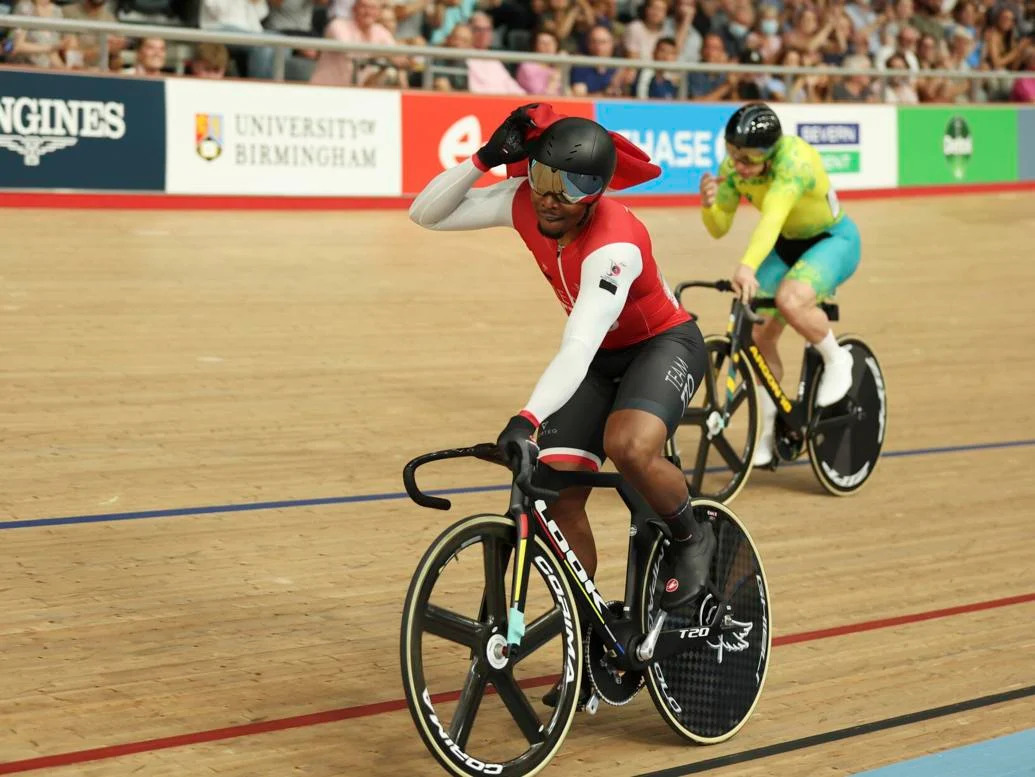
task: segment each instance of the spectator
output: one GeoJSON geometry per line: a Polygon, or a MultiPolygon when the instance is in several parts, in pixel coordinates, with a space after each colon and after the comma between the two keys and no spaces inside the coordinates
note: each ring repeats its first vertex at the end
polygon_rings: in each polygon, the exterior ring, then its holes
{"type": "Polygon", "coordinates": [[[327,3],[326,21],[327,25],[332,20],[336,18],[349,19],[353,18],[353,7],[356,0],[319,0],[323,3],[327,3]]]}
{"type": "Polygon", "coordinates": [[[713,28],[713,32],[717,32],[722,37],[725,49],[730,58],[736,60],[740,58],[744,51],[748,48],[746,41],[748,34],[755,23],[755,12],[750,0],[735,0],[732,10],[730,21],[724,26],[717,29],[713,28]]]}
{"type": "MultiPolygon", "coordinates": [[[[974,37],[967,29],[956,24],[952,29],[949,40],[949,50],[945,58],[944,65],[946,69],[965,73],[974,70],[968,62],[975,43],[974,37]]],[[[958,102],[977,101],[979,97],[979,82],[975,79],[947,79],[946,84],[946,92],[943,98],[947,102],[958,102]]]]}
{"type": "MultiPolygon", "coordinates": [[[[314,0],[268,0],[271,9],[263,24],[266,30],[279,34],[295,36],[316,36],[313,20],[315,8],[314,0]]],[[[313,49],[296,49],[289,51],[285,61],[285,79],[291,81],[309,81],[319,53],[313,49]]]]}
{"type": "MultiPolygon", "coordinates": [[[[433,61],[433,70],[447,69],[447,71],[436,75],[433,80],[433,88],[438,91],[466,91],[468,87],[468,73],[466,61],[462,59],[442,59],[433,61]]],[[[462,23],[454,26],[446,40],[446,48],[469,49],[473,47],[473,35],[468,24],[462,23]]]]}
{"type": "Polygon", "coordinates": [[[902,55],[909,69],[915,71],[919,71],[919,61],[915,52],[919,39],[919,33],[907,24],[899,28],[896,36],[894,45],[881,47],[876,56],[878,68],[882,66],[893,53],[902,55]]]}
{"type": "MultiPolygon", "coordinates": [[[[736,75],[735,80],[734,100],[743,101],[763,100],[763,93],[760,79],[765,79],[760,74],[753,74],[736,75]]],[[[738,59],[740,64],[755,65],[762,65],[762,56],[757,49],[748,48],[743,51],[738,59]]]]}
{"type": "Polygon", "coordinates": [[[698,0],[698,13],[695,20],[695,24],[703,37],[712,32],[716,33],[730,22],[730,11],[733,0],[698,0]]]}
{"type": "Polygon", "coordinates": [[[849,45],[853,30],[850,18],[837,6],[832,6],[830,13],[833,18],[833,28],[826,41],[821,47],[823,62],[840,67],[843,60],[849,53],[849,45]]]}
{"type": "MultiPolygon", "coordinates": [[[[65,68],[66,64],[62,54],[76,47],[75,37],[52,31],[15,29],[13,37],[13,43],[9,62],[17,64],[29,64],[43,68],[65,68]]],[[[59,19],[63,17],[62,9],[49,0],[18,0],[14,8],[14,14],[42,18],[59,19]]]]}
{"type": "MultiPolygon", "coordinates": [[[[917,56],[921,73],[926,70],[940,69],[943,62],[943,55],[934,36],[925,33],[920,39],[917,50],[917,56]]],[[[942,102],[947,84],[943,79],[927,76],[917,79],[915,86],[920,102],[942,102]]]]}
{"type": "MultiPolygon", "coordinates": [[[[390,46],[396,44],[392,34],[379,22],[380,8],[378,0],[355,0],[351,19],[336,17],[329,21],[324,32],[324,37],[347,42],[360,42],[390,46]]],[[[352,56],[343,52],[321,51],[309,83],[321,85],[353,86],[354,70],[352,56]]],[[[361,85],[388,67],[388,59],[379,64],[369,65],[361,70],[355,82],[361,85]]],[[[394,65],[405,67],[405,57],[394,65]]]]}
{"type": "Polygon", "coordinates": [[[428,37],[431,45],[441,45],[447,38],[457,24],[466,23],[476,8],[476,0],[436,0],[428,13],[428,25],[431,31],[428,37]]]}
{"type": "MultiPolygon", "coordinates": [[[[1028,38],[1021,38],[1017,30],[1015,12],[1005,4],[991,11],[993,22],[984,32],[984,50],[985,64],[990,70],[1013,69],[1021,62],[1025,61],[1032,40],[1028,38]]],[[[1005,100],[1009,98],[1013,84],[1006,79],[990,79],[987,83],[988,97],[993,100],[1005,100]]]]}
{"type": "Polygon", "coordinates": [[[701,49],[703,41],[702,35],[694,25],[697,14],[697,0],[675,0],[674,17],[676,28],[675,38],[679,52],[679,60],[686,62],[699,62],[701,58],[701,49]]]}
{"type": "MultiPolygon", "coordinates": [[[[839,80],[834,86],[832,92],[832,100],[836,102],[847,102],[866,103],[878,101],[879,95],[874,92],[870,76],[864,75],[852,75],[839,80]]],[[[845,58],[843,65],[846,69],[867,69],[873,67],[869,57],[863,54],[856,54],[845,58]]]]}
{"type": "Polygon", "coordinates": [[[611,31],[613,38],[623,38],[626,25],[619,20],[617,0],[579,0],[580,6],[586,10],[577,18],[574,38],[578,44],[578,51],[585,54],[589,49],[588,39],[590,31],[595,27],[602,26],[611,31]]]}
{"type": "MultiPolygon", "coordinates": [[[[795,74],[786,77],[785,83],[786,87],[785,91],[787,100],[793,102],[806,102],[805,76],[801,74],[795,74]]],[[[787,67],[800,67],[802,64],[801,54],[796,50],[792,49],[788,49],[784,51],[782,60],[780,64],[787,67]]]]}
{"type": "MultiPolygon", "coordinates": [[[[422,84],[421,73],[424,69],[425,61],[424,57],[417,56],[394,58],[385,70],[385,76],[382,80],[382,85],[404,87],[408,86],[419,88],[422,84]],[[394,77],[392,73],[393,67],[395,72],[394,77]]],[[[426,45],[424,38],[418,35],[414,38],[400,39],[398,33],[398,21],[395,9],[390,4],[382,5],[379,21],[389,31],[396,43],[408,45],[426,45]]]]}
{"type": "Polygon", "coordinates": [[[198,45],[189,66],[190,75],[200,78],[215,79],[224,79],[229,61],[229,51],[226,46],[222,44],[206,42],[198,45]]]}
{"type": "Polygon", "coordinates": [[[992,70],[1011,69],[1023,60],[1032,41],[1027,38],[1021,38],[1016,28],[1016,17],[1014,11],[1007,6],[1001,6],[993,11],[993,23],[984,30],[985,54],[985,61],[992,70]]]}
{"type": "Polygon", "coordinates": [[[426,42],[423,35],[426,18],[425,11],[428,5],[427,0],[394,0],[389,6],[396,19],[396,28],[393,34],[398,42],[410,45],[422,45],[426,42]]]}
{"type": "MultiPolygon", "coordinates": [[[[885,103],[906,104],[919,104],[919,98],[916,91],[910,82],[910,78],[898,75],[889,77],[883,93],[883,99],[885,103]]],[[[910,69],[904,56],[900,53],[894,53],[885,62],[885,69],[898,70],[910,69]]]]}
{"type": "MultiPolygon", "coordinates": [[[[265,32],[261,22],[269,13],[269,7],[266,0],[201,0],[200,25],[202,29],[221,31],[260,33],[265,32]]],[[[246,47],[232,46],[229,51],[238,56],[247,76],[253,78],[272,78],[274,53],[272,47],[246,47]]]]}
{"type": "Polygon", "coordinates": [[[136,49],[136,62],[133,68],[128,72],[132,74],[153,77],[161,76],[166,64],[166,45],[163,39],[150,37],[141,39],[136,49]]]}
{"type": "MultiPolygon", "coordinates": [[[[517,82],[528,94],[548,96],[555,96],[563,93],[562,74],[559,67],[537,62],[524,62],[519,65],[516,75],[517,82]]],[[[559,43],[556,36],[551,32],[542,29],[535,35],[533,52],[541,54],[556,54],[559,50],[559,43]]]]}
{"type": "MultiPolygon", "coordinates": [[[[570,74],[572,94],[579,96],[600,94],[614,96],[626,94],[631,76],[629,71],[612,66],[577,66],[571,68],[570,74]]],[[[614,39],[607,27],[597,26],[589,32],[589,55],[600,57],[614,57],[614,39]]]]}
{"type": "MultiPolygon", "coordinates": [[[[483,94],[526,94],[525,90],[516,82],[504,64],[497,59],[478,59],[470,58],[467,62],[469,92],[483,94]]],[[[471,15],[470,25],[472,37],[472,44],[475,49],[486,51],[491,50],[493,39],[493,29],[491,18],[484,12],[478,11],[471,15]]]]}
{"type": "Polygon", "coordinates": [[[782,52],[783,42],[781,34],[781,25],[779,17],[779,11],[775,5],[767,3],[762,5],[757,24],[756,29],[761,38],[761,44],[760,51],[764,62],[771,63],[778,61],[782,52]]]}
{"type": "Polygon", "coordinates": [[[978,10],[976,4],[971,0],[962,0],[953,8],[953,16],[955,23],[955,29],[964,29],[969,33],[974,44],[967,59],[967,63],[971,69],[979,69],[983,58],[983,44],[976,25],[978,20],[978,10]]]}
{"type": "MultiPolygon", "coordinates": [[[[678,87],[681,74],[677,71],[663,71],[652,68],[644,68],[639,73],[635,89],[635,96],[644,99],[676,99],[678,92],[678,87]]],[[[653,59],[658,62],[671,62],[676,61],[678,52],[676,40],[670,37],[663,37],[656,41],[653,53],[653,59]]]]}
{"type": "MultiPolygon", "coordinates": [[[[93,21],[114,23],[118,21],[108,6],[106,0],[80,0],[79,3],[65,6],[61,11],[65,19],[93,21]]],[[[81,54],[83,63],[87,68],[100,68],[100,35],[95,33],[80,33],[75,36],[77,49],[81,54]]],[[[121,36],[109,35],[107,41],[109,53],[120,53],[126,48],[127,42],[126,38],[121,36]]]]}
{"type": "MultiPolygon", "coordinates": [[[[826,102],[830,92],[830,78],[825,75],[797,75],[789,90],[788,95],[788,101],[799,103],[809,103],[826,102]]],[[[822,63],[819,53],[785,52],[785,65],[799,65],[807,67],[815,67],[822,63]],[[797,54],[788,61],[787,54],[797,54]]]]}
{"type": "Polygon", "coordinates": [[[491,18],[485,11],[475,11],[471,16],[468,22],[472,33],[472,40],[473,48],[481,50],[491,50],[499,48],[495,45],[493,22],[491,18]]]}
{"type": "Polygon", "coordinates": [[[668,16],[668,0],[647,0],[642,7],[641,16],[627,25],[624,32],[623,43],[626,55],[632,59],[644,59],[654,55],[656,43],[662,37],[673,38],[676,32],[675,23],[668,16]]]}
{"type": "Polygon", "coordinates": [[[905,26],[910,24],[910,20],[915,14],[915,9],[913,0],[894,0],[893,4],[889,3],[887,10],[887,17],[885,27],[888,37],[888,41],[894,41],[897,36],[900,29],[905,26]]]}
{"type": "Polygon", "coordinates": [[[265,28],[282,34],[306,36],[313,34],[313,24],[314,0],[267,0],[270,7],[269,13],[264,22],[265,28]]]}
{"type": "Polygon", "coordinates": [[[827,40],[833,31],[835,20],[833,15],[828,14],[824,20],[824,24],[820,27],[818,13],[810,6],[804,6],[796,14],[793,28],[784,34],[784,44],[785,48],[797,50],[803,54],[819,50],[827,40]]]}
{"type": "MultiPolygon", "coordinates": [[[[704,101],[715,101],[725,99],[731,95],[735,84],[731,82],[726,73],[712,72],[691,72],[688,78],[688,93],[691,98],[704,101]]],[[[728,62],[728,58],[722,38],[718,34],[711,33],[705,36],[702,46],[702,62],[709,64],[724,64],[728,62]]]]}
{"type": "Polygon", "coordinates": [[[938,44],[944,39],[945,33],[943,24],[938,17],[941,12],[941,0],[915,0],[918,6],[917,11],[909,21],[912,27],[918,30],[921,35],[930,35],[938,44]]]}
{"type": "Polygon", "coordinates": [[[578,43],[573,34],[576,22],[582,13],[580,5],[574,0],[547,0],[548,5],[539,18],[539,28],[551,31],[555,34],[563,50],[573,53],[578,50],[578,43]]]}
{"type": "Polygon", "coordinates": [[[1010,99],[1015,102],[1020,102],[1035,103],[1035,50],[1029,50],[1026,56],[1025,63],[1025,71],[1030,74],[1015,81],[1011,92],[1010,99]]]}
{"type": "Polygon", "coordinates": [[[865,50],[856,49],[855,53],[871,53],[876,51],[880,46],[878,30],[884,15],[879,16],[872,6],[871,0],[854,0],[843,7],[845,14],[851,21],[853,26],[853,35],[863,35],[867,41],[865,50]]]}

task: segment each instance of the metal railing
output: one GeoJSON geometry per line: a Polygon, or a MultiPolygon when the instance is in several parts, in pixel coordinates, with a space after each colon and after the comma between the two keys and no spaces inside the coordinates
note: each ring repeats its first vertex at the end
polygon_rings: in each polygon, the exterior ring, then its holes
{"type": "MultiPolygon", "coordinates": [[[[923,78],[948,78],[958,80],[1013,80],[1031,76],[1029,71],[961,71],[938,69],[917,71],[902,69],[815,67],[801,66],[693,63],[576,55],[554,55],[496,50],[464,49],[432,46],[386,45],[339,41],[327,38],[283,35],[275,33],[243,33],[151,24],[119,23],[44,18],[11,14],[0,16],[0,28],[38,29],[67,33],[99,33],[99,63],[108,62],[108,35],[132,38],[160,38],[165,40],[192,43],[212,42],[233,46],[274,48],[273,79],[283,81],[287,53],[294,48],[352,54],[364,59],[379,57],[422,57],[428,60],[424,86],[429,87],[435,60],[491,59],[506,63],[532,62],[558,66],[562,72],[562,83],[569,84],[570,68],[579,66],[660,70],[665,72],[694,73],[768,74],[780,76],[815,75],[846,77],[864,75],[884,80],[892,77],[923,78]]],[[[686,98],[687,78],[680,78],[679,98],[686,98]]]]}

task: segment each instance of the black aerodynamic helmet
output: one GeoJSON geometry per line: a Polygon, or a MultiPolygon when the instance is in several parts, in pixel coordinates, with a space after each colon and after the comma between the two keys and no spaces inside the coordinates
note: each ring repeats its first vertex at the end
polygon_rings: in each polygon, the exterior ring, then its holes
{"type": "Polygon", "coordinates": [[[753,102],[740,107],[728,120],[725,130],[725,141],[737,148],[761,149],[770,153],[782,136],[782,129],[778,117],[767,104],[759,102],[753,102]]]}
{"type": "Polygon", "coordinates": [[[529,146],[529,182],[534,191],[541,194],[552,192],[572,204],[601,196],[613,177],[617,160],[617,154],[613,139],[601,125],[591,120],[578,117],[566,117],[551,124],[529,146]]]}

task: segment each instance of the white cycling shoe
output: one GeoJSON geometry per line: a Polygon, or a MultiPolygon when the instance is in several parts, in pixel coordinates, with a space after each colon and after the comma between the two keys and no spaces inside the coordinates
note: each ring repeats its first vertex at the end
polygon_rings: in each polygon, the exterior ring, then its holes
{"type": "Polygon", "coordinates": [[[816,404],[821,407],[827,407],[839,401],[846,395],[852,384],[852,374],[853,360],[851,352],[840,346],[836,357],[829,362],[825,363],[816,394],[816,404]]]}
{"type": "Polygon", "coordinates": [[[754,467],[761,467],[768,466],[772,461],[775,455],[775,436],[771,427],[767,434],[764,432],[757,442],[753,456],[752,463],[754,467]]]}
{"type": "Polygon", "coordinates": [[[756,444],[752,460],[753,466],[766,466],[771,463],[775,455],[775,423],[777,412],[776,405],[764,388],[758,387],[759,422],[761,431],[756,444]]]}

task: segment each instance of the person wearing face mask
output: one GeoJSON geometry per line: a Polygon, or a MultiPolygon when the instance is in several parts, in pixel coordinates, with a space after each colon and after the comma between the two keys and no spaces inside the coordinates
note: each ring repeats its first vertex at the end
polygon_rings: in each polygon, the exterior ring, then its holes
{"type": "MultiPolygon", "coordinates": [[[[63,10],[63,16],[68,19],[115,23],[117,20],[106,0],[81,0],[78,4],[65,6],[63,10]]],[[[97,68],[100,64],[99,58],[100,50],[100,35],[95,33],[81,33],[75,36],[78,42],[78,49],[82,57],[83,65],[88,68],[97,68]]],[[[108,35],[108,46],[110,54],[120,54],[127,47],[127,39],[121,36],[108,35]]]]}
{"type": "Polygon", "coordinates": [[[750,0],[738,0],[733,9],[730,20],[726,26],[719,31],[728,55],[734,59],[739,59],[747,48],[747,36],[755,22],[755,13],[754,8],[750,0]]]}
{"type": "Polygon", "coordinates": [[[763,4],[760,9],[760,15],[757,28],[762,38],[760,52],[764,61],[770,63],[778,61],[782,51],[783,44],[781,34],[781,26],[779,16],[779,10],[776,6],[769,4],[763,4]]]}

